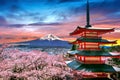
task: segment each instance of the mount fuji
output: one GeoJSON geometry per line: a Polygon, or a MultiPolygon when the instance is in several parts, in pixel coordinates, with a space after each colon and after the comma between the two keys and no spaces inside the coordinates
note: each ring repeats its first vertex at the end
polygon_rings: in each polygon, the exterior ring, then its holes
{"type": "Polygon", "coordinates": [[[47,34],[49,35],[44,36],[39,39],[32,40],[23,42],[15,43],[18,47],[26,47],[37,48],[41,47],[39,48],[70,48],[72,45],[67,42],[68,41],[63,40],[58,37],[51,34],[47,34]]]}
{"type": "Polygon", "coordinates": [[[49,34],[45,36],[40,38],[42,40],[63,40],[58,37],[54,35],[50,34],[49,34]]]}

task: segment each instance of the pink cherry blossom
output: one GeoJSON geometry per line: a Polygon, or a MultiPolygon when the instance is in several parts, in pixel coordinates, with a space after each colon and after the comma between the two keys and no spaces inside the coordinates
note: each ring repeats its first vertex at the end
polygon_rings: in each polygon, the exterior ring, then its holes
{"type": "Polygon", "coordinates": [[[58,77],[62,79],[66,76],[69,75],[71,77],[73,77],[73,74],[71,73],[71,69],[68,67],[67,66],[65,63],[62,55],[50,55],[47,53],[39,51],[36,50],[27,52],[18,50],[16,49],[7,49],[6,47],[2,47],[0,57],[1,55],[0,64],[0,78],[3,78],[5,80],[9,80],[10,78],[14,78],[14,77],[19,79],[20,78],[24,79],[25,80],[38,80],[53,79],[54,77],[58,77]]]}

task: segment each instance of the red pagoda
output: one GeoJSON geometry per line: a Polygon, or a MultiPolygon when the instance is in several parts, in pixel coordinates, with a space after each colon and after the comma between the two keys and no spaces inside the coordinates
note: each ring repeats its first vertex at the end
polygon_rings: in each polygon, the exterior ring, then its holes
{"type": "Polygon", "coordinates": [[[102,44],[114,44],[117,42],[115,41],[109,41],[105,39],[102,39],[101,34],[104,34],[110,32],[114,32],[114,28],[96,28],[92,27],[89,23],[90,23],[89,14],[89,4],[88,0],[87,1],[87,16],[86,14],[87,25],[84,27],[80,27],[78,26],[71,34],[70,32],[70,36],[76,36],[76,35],[80,37],[75,40],[77,41],[72,42],[72,44],[77,45],[78,45],[78,46],[77,50],[71,51],[70,50],[69,54],[73,54],[75,57],[76,58],[72,61],[68,61],[68,62],[66,61],[68,66],[74,70],[79,71],[79,70],[83,70],[94,73],[98,76],[96,77],[107,77],[109,74],[110,73],[120,72],[120,68],[115,67],[107,64],[105,62],[107,57],[108,58],[120,58],[120,54],[116,54],[106,51],[102,50],[101,47],[102,44]]]}

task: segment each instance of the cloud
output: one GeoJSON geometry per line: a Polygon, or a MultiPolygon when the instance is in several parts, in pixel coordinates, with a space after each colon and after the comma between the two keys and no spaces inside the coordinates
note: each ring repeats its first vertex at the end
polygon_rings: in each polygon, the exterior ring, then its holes
{"type": "Polygon", "coordinates": [[[18,28],[25,26],[25,24],[9,24],[5,26],[9,27],[13,27],[18,28]]]}
{"type": "Polygon", "coordinates": [[[0,17],[0,27],[4,27],[15,28],[22,28],[24,26],[25,28],[25,25],[27,29],[27,26],[34,26],[32,27],[37,26],[53,26],[62,25],[64,23],[58,22],[46,22],[48,23],[44,22],[40,22],[27,24],[12,24],[6,23],[8,22],[4,19],[6,18],[0,17]]]}
{"type": "Polygon", "coordinates": [[[8,23],[6,19],[4,18],[6,17],[0,16],[0,25],[3,25],[8,23]]]}
{"type": "Polygon", "coordinates": [[[28,24],[30,26],[53,26],[58,25],[62,25],[62,23],[57,22],[49,23],[40,22],[36,23],[28,24]]]}
{"type": "Polygon", "coordinates": [[[2,6],[6,4],[7,3],[6,0],[0,0],[0,5],[2,6]]]}
{"type": "MultiPolygon", "coordinates": [[[[104,0],[100,1],[93,1],[91,0],[90,5],[90,12],[91,16],[90,14],[92,24],[95,24],[93,25],[98,24],[108,24],[113,25],[111,24],[115,25],[113,24],[118,25],[119,25],[120,18],[119,20],[120,12],[120,7],[119,9],[120,1],[118,0],[114,0],[104,1],[106,0],[102,1],[104,0]]],[[[76,6],[70,7],[69,12],[71,16],[79,17],[78,16],[82,19],[79,20],[81,21],[81,20],[85,22],[84,20],[86,20],[81,18],[84,16],[85,19],[86,14],[86,5],[84,2],[83,4],[76,6]]]]}
{"type": "Polygon", "coordinates": [[[29,39],[29,37],[23,37],[20,39],[29,39]]]}
{"type": "Polygon", "coordinates": [[[2,36],[0,36],[0,39],[2,39],[2,36]]]}
{"type": "Polygon", "coordinates": [[[5,10],[8,9],[6,10],[13,9],[13,8],[16,9],[18,8],[19,0],[0,0],[0,8],[1,10],[5,10]]]}
{"type": "Polygon", "coordinates": [[[96,22],[94,22],[94,25],[104,25],[102,24],[111,25],[115,25],[113,26],[118,25],[119,25],[120,21],[120,19],[117,19],[113,20],[107,20],[109,21],[105,20],[96,22]]]}
{"type": "Polygon", "coordinates": [[[105,1],[101,3],[98,4],[94,2],[91,3],[91,11],[92,13],[96,13],[101,14],[108,15],[112,13],[120,11],[119,4],[120,6],[120,1],[118,0],[114,0],[112,1],[105,1]]]}
{"type": "Polygon", "coordinates": [[[11,12],[17,12],[21,10],[23,10],[20,5],[16,4],[12,4],[9,8],[8,10],[11,12]]]}
{"type": "Polygon", "coordinates": [[[111,33],[110,34],[108,33],[103,35],[103,37],[105,37],[109,39],[109,38],[116,39],[120,39],[120,35],[119,37],[120,33],[120,32],[115,32],[111,33]],[[110,38],[110,36],[111,36],[111,37],[110,38]]]}
{"type": "Polygon", "coordinates": [[[9,28],[19,28],[24,26],[26,24],[11,24],[5,23],[7,24],[0,24],[0,27],[3,27],[6,28],[4,27],[9,28]]]}
{"type": "MultiPolygon", "coordinates": [[[[99,14],[108,15],[112,13],[120,11],[119,4],[120,6],[120,1],[118,0],[114,0],[110,1],[112,0],[108,1],[102,1],[104,0],[100,1],[93,1],[95,2],[91,1],[90,4],[90,12],[93,14],[99,14]]],[[[76,14],[85,13],[86,11],[85,12],[86,8],[86,4],[84,3],[83,3],[80,5],[74,6],[70,8],[70,12],[71,10],[72,14],[76,14]]],[[[81,0],[81,2],[82,2],[82,1],[81,0]]]]}
{"type": "Polygon", "coordinates": [[[15,36],[7,34],[8,35],[0,35],[0,39],[15,39],[15,36]]]}
{"type": "Polygon", "coordinates": [[[83,0],[59,0],[59,3],[63,3],[70,2],[78,2],[83,0]]]}

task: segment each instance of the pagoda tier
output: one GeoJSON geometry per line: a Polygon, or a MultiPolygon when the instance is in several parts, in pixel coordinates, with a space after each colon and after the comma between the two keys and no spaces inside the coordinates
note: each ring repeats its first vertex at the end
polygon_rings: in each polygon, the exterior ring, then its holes
{"type": "Polygon", "coordinates": [[[78,44],[84,42],[90,42],[94,43],[107,44],[116,44],[116,40],[112,41],[109,41],[105,39],[99,38],[86,38],[83,37],[79,38],[75,41],[70,43],[74,44],[78,44]]]}
{"type": "Polygon", "coordinates": [[[74,61],[66,61],[67,64],[70,68],[74,70],[79,70],[77,71],[82,70],[84,70],[88,72],[106,72],[110,73],[115,72],[120,72],[120,68],[115,67],[105,64],[84,64],[76,60],[72,60],[74,61]],[[74,65],[74,66],[73,67],[73,65],[74,65]]]}
{"type": "MultiPolygon", "coordinates": [[[[120,72],[120,68],[113,66],[105,64],[84,64],[81,62],[77,60],[72,60],[74,61],[66,61],[66,63],[69,67],[75,71],[79,71],[83,70],[81,71],[85,70],[84,71],[93,73],[93,75],[94,75],[98,78],[104,78],[102,77],[107,78],[109,76],[110,76],[111,73],[120,72]]],[[[93,76],[89,76],[83,75],[84,78],[96,78],[93,76]]]]}
{"type": "Polygon", "coordinates": [[[105,60],[106,62],[105,57],[99,56],[85,56],[75,55],[76,60],[84,64],[105,64],[105,60]]]}
{"type": "Polygon", "coordinates": [[[119,56],[87,56],[75,55],[76,60],[77,60],[82,63],[85,64],[105,64],[105,63],[108,58],[120,58],[120,54],[119,56]]]}
{"type": "Polygon", "coordinates": [[[88,27],[90,28],[77,27],[71,34],[70,32],[70,36],[78,35],[79,36],[88,36],[93,37],[91,36],[96,36],[109,32],[113,32],[114,30],[114,28],[98,28],[88,27]]]}
{"type": "Polygon", "coordinates": [[[106,59],[111,58],[120,58],[120,53],[116,54],[118,53],[114,53],[100,50],[101,51],[93,51],[89,50],[89,51],[84,50],[78,51],[80,50],[74,50],[76,51],[72,51],[68,53],[74,55],[76,60],[82,62],[80,63],[89,64],[105,64],[106,59]]]}
{"type": "Polygon", "coordinates": [[[79,38],[75,41],[70,43],[73,44],[77,44],[79,46],[78,50],[100,50],[100,45],[103,44],[116,44],[116,41],[109,41],[105,39],[99,38],[91,38],[85,37],[81,37],[79,38]]]}

